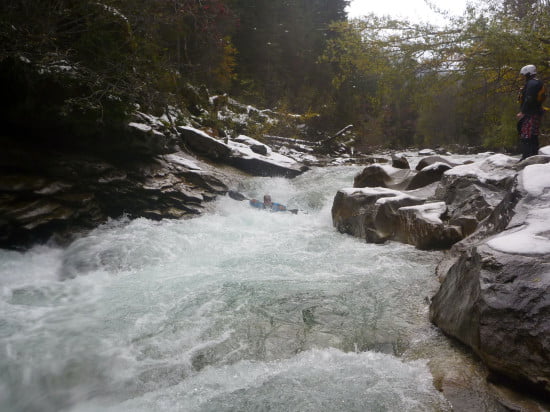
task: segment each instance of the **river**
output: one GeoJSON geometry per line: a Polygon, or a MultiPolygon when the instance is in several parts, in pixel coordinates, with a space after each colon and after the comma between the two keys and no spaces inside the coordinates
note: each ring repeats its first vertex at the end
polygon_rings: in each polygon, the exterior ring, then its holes
{"type": "Polygon", "coordinates": [[[157,221],[120,219],[108,223],[66,247],[38,246],[24,252],[0,250],[0,411],[450,411],[450,404],[435,387],[432,372],[462,361],[462,355],[428,322],[428,300],[439,286],[433,272],[442,252],[425,252],[396,242],[377,246],[337,232],[332,226],[330,212],[336,190],[352,185],[354,175],[362,169],[351,165],[314,169],[295,179],[247,178],[237,189],[257,198],[269,192],[274,200],[302,210],[297,214],[264,212],[224,196],[215,203],[213,212],[195,219],[157,221]]]}

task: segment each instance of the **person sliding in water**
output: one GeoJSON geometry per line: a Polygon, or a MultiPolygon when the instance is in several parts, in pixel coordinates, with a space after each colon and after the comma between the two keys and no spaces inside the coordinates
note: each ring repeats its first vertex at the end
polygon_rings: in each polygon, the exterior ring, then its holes
{"type": "Polygon", "coordinates": [[[262,209],[269,210],[273,212],[282,211],[287,211],[287,207],[283,205],[278,203],[272,202],[271,195],[265,194],[262,202],[256,199],[250,199],[249,204],[250,202],[250,205],[256,208],[262,209]]]}

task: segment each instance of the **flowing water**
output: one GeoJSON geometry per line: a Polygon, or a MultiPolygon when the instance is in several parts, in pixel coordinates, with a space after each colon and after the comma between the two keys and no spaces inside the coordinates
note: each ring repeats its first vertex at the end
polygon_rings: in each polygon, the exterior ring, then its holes
{"type": "Polygon", "coordinates": [[[336,190],[350,186],[360,168],[340,166],[313,170],[295,179],[249,178],[238,189],[257,198],[268,192],[274,200],[302,210],[300,214],[263,212],[226,197],[216,201],[214,212],[196,219],[155,222],[145,219],[112,221],[64,248],[41,246],[26,252],[0,250],[0,411],[449,411],[449,402],[435,388],[428,363],[437,353],[449,350],[437,330],[427,322],[428,299],[438,287],[433,270],[441,256],[440,252],[424,252],[402,244],[373,245],[336,232],[331,223],[330,210],[336,190]]]}

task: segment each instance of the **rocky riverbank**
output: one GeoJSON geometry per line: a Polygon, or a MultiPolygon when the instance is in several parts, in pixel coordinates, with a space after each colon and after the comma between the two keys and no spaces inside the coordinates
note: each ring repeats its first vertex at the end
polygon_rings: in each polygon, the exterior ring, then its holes
{"type": "Polygon", "coordinates": [[[227,191],[223,176],[212,168],[206,169],[187,153],[179,152],[142,159],[107,159],[96,156],[48,149],[33,149],[14,140],[4,139],[0,163],[2,171],[0,205],[0,247],[18,248],[49,240],[64,242],[73,238],[83,231],[97,227],[108,219],[126,215],[130,217],[145,217],[153,219],[186,217],[201,213],[208,201],[227,191]]]}
{"type": "MultiPolygon", "coordinates": [[[[52,239],[62,242],[73,238],[83,231],[96,227],[108,219],[126,215],[131,218],[144,217],[153,219],[193,217],[208,209],[208,202],[228,192],[228,186],[238,178],[239,173],[292,177],[302,173],[308,167],[291,158],[272,151],[257,141],[240,139],[217,140],[199,129],[189,127],[184,129],[185,137],[177,138],[173,149],[153,156],[122,157],[116,158],[65,150],[33,147],[16,139],[3,138],[1,144],[3,148],[0,158],[0,230],[0,247],[17,248],[52,239]],[[208,141],[201,143],[205,150],[196,152],[179,149],[190,145],[190,134],[208,141]],[[252,149],[262,146],[266,154],[258,154],[252,149]],[[225,154],[216,153],[214,147],[225,154]]],[[[150,139],[158,139],[148,124],[134,124],[137,130],[150,139]]]]}
{"type": "Polygon", "coordinates": [[[455,165],[450,159],[424,159],[414,171],[399,168],[395,165],[372,165],[356,176],[354,187],[340,190],[335,197],[332,212],[334,226],[340,231],[378,243],[390,240],[405,242],[422,249],[449,249],[438,268],[441,287],[430,303],[430,319],[447,334],[471,348],[492,372],[524,390],[547,396],[550,391],[550,230],[550,157],[546,146],[538,155],[520,162],[515,158],[497,154],[455,165]],[[411,184],[423,174],[431,176],[421,188],[411,184]]]}
{"type": "Polygon", "coordinates": [[[303,135],[307,128],[301,116],[291,116],[243,105],[225,96],[209,96],[206,89],[187,86],[187,100],[177,109],[169,105],[158,117],[141,111],[138,106],[128,107],[114,99],[110,108],[85,107],[68,111],[63,102],[83,87],[79,67],[54,64],[47,66],[37,65],[27,59],[7,59],[0,66],[0,79],[8,92],[2,107],[5,120],[0,137],[0,247],[22,249],[35,244],[50,241],[65,243],[112,218],[125,215],[131,218],[145,217],[152,219],[193,217],[208,209],[210,200],[225,194],[241,173],[256,175],[293,177],[303,173],[316,157],[310,155],[317,145],[295,137],[303,135]],[[274,131],[285,131],[294,138],[272,136],[274,131]],[[262,142],[244,135],[249,131],[263,138],[262,142]]]}
{"type": "Polygon", "coordinates": [[[157,115],[148,114],[138,106],[111,94],[100,104],[91,99],[81,98],[88,88],[86,73],[82,67],[58,60],[45,64],[22,57],[5,59],[0,64],[0,84],[6,92],[0,106],[3,121],[0,136],[0,247],[22,249],[37,243],[50,241],[67,242],[83,232],[122,215],[155,219],[193,217],[208,209],[210,201],[225,193],[241,173],[256,175],[293,177],[301,173],[317,158],[310,154],[321,147],[307,140],[309,129],[303,116],[278,113],[241,104],[225,95],[211,96],[205,88],[182,84],[182,99],[176,107],[169,105],[156,109],[157,115]],[[257,136],[261,141],[249,137],[257,136]]]}

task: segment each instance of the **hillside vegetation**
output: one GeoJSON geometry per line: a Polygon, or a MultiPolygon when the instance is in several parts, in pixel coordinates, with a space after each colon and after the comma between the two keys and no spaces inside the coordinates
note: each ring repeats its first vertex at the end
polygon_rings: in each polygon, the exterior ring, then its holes
{"type": "MultiPolygon", "coordinates": [[[[374,16],[348,22],[345,10],[347,0],[157,0],[4,0],[0,5],[0,82],[3,92],[1,106],[5,134],[20,136],[42,143],[65,145],[77,142],[110,142],[137,109],[157,116],[175,112],[182,124],[191,116],[202,117],[199,89],[214,95],[227,94],[241,102],[286,113],[302,113],[312,129],[330,134],[353,123],[357,149],[456,144],[513,150],[516,144],[515,121],[517,91],[521,85],[518,73],[521,66],[535,63],[543,80],[549,75],[550,6],[547,0],[518,0],[486,1],[470,7],[462,17],[454,18],[444,27],[374,16]]],[[[217,119],[202,119],[213,128],[224,129],[217,119]]],[[[261,138],[262,130],[251,131],[252,137],[261,138]]],[[[321,139],[319,132],[310,134],[309,139],[321,139]]]]}

